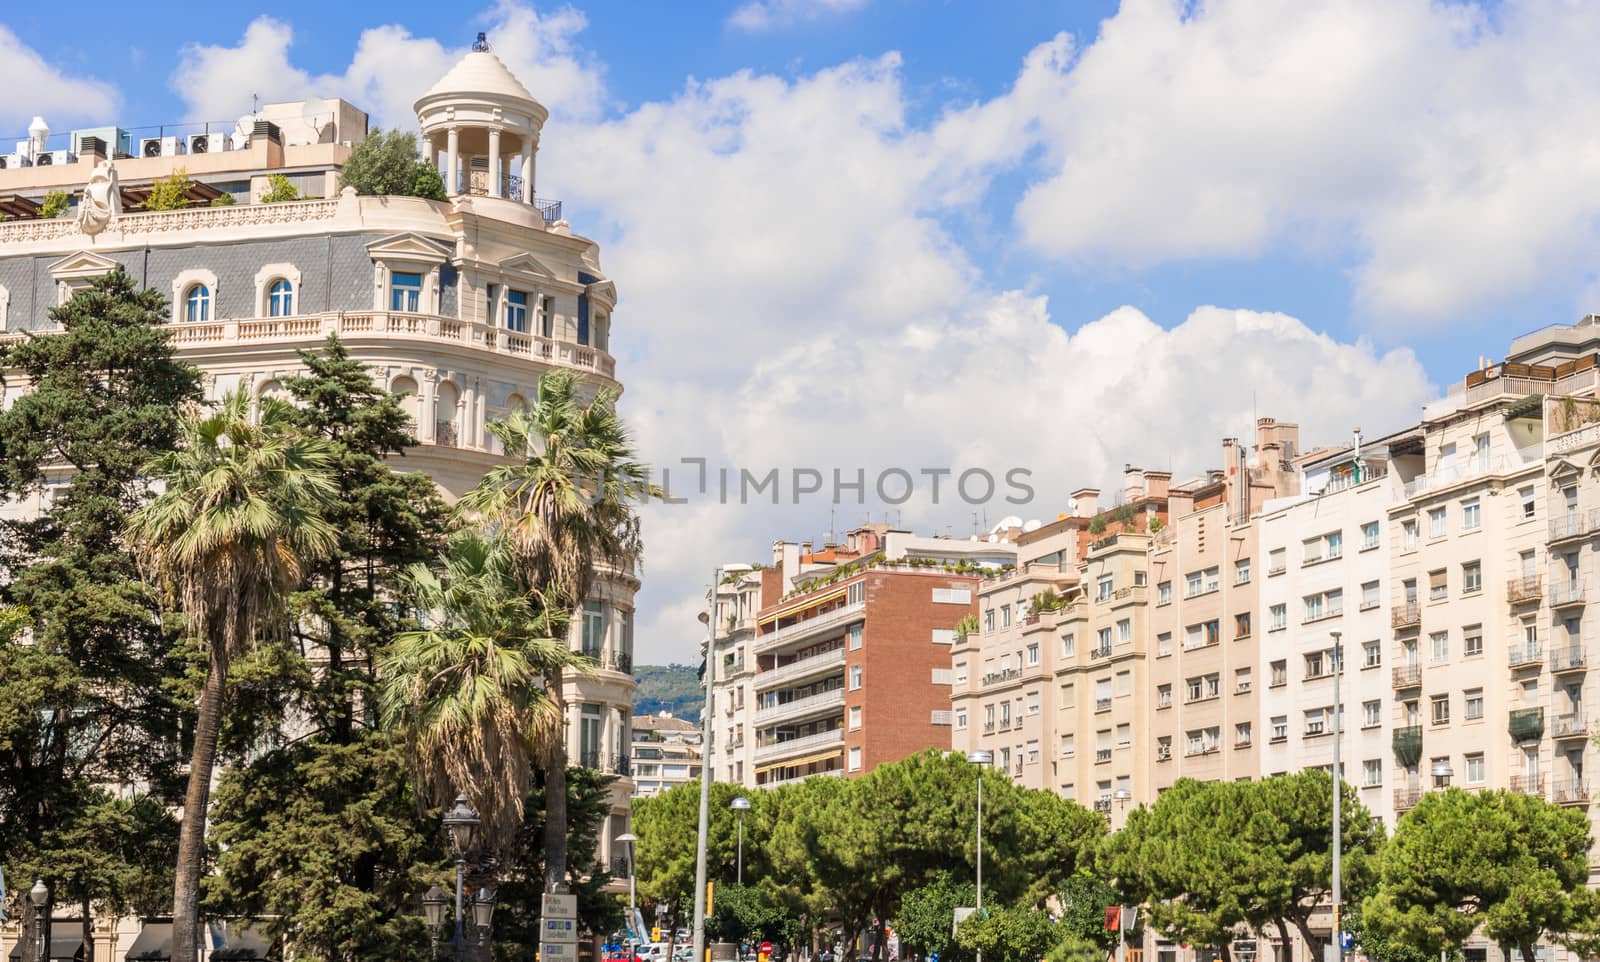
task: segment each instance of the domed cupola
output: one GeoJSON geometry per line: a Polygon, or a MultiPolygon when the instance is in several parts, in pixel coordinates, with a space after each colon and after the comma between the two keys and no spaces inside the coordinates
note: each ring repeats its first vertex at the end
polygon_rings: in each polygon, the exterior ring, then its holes
{"type": "Polygon", "coordinates": [[[414,104],[429,155],[437,162],[442,153],[445,162],[440,167],[448,195],[467,193],[516,199],[531,205],[534,200],[535,159],[541,130],[549,113],[490,50],[481,32],[471,51],[414,104]]]}

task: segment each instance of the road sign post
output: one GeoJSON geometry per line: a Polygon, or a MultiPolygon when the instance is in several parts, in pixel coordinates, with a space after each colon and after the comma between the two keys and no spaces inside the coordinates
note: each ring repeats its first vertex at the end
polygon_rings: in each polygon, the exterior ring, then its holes
{"type": "Polygon", "coordinates": [[[542,902],[540,944],[540,962],[578,962],[577,900],[575,895],[565,894],[545,894],[542,902]]]}

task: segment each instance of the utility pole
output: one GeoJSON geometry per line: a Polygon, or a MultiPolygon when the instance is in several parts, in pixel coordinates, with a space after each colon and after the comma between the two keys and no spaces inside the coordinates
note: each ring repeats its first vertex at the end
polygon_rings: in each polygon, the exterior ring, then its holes
{"type": "Polygon", "coordinates": [[[1342,837],[1341,800],[1342,791],[1341,752],[1342,730],[1342,706],[1340,693],[1342,674],[1341,632],[1334,630],[1331,634],[1333,643],[1334,699],[1332,830],[1332,936],[1335,962],[1343,962],[1342,921],[1342,884],[1341,871],[1342,837]]]}
{"type": "Polygon", "coordinates": [[[693,926],[693,962],[706,962],[705,927],[707,873],[707,849],[709,818],[709,796],[712,777],[713,697],[716,657],[714,645],[718,615],[717,600],[720,589],[721,569],[718,565],[714,570],[705,618],[708,629],[706,651],[704,716],[703,721],[703,755],[696,855],[696,881],[693,926]]]}

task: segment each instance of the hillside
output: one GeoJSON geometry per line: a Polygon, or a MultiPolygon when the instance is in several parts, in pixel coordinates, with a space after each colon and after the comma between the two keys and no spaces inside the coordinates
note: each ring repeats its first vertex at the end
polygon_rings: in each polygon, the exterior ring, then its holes
{"type": "Polygon", "coordinates": [[[656,714],[665,711],[678,718],[697,722],[704,703],[704,695],[699,683],[697,667],[674,664],[666,666],[635,665],[635,670],[638,686],[634,701],[634,714],[639,715],[656,714]]]}

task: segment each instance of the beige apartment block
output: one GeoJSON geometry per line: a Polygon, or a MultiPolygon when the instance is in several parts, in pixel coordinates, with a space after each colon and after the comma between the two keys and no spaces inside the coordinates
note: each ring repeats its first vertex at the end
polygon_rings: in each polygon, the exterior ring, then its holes
{"type": "Polygon", "coordinates": [[[751,724],[755,701],[752,683],[755,672],[753,645],[756,633],[756,612],[761,607],[762,581],[761,569],[753,564],[724,564],[716,594],[715,616],[710,627],[712,651],[706,662],[713,687],[713,739],[707,753],[707,764],[714,780],[747,785],[753,778],[752,754],[754,747],[751,724]]]}
{"type": "Polygon", "coordinates": [[[1388,509],[1401,490],[1388,468],[1386,442],[1380,441],[1312,452],[1298,460],[1301,494],[1272,503],[1256,520],[1264,569],[1257,615],[1261,623],[1260,674],[1261,775],[1268,776],[1313,768],[1332,769],[1335,699],[1334,633],[1338,633],[1344,668],[1337,703],[1343,705],[1341,763],[1347,782],[1358,787],[1367,809],[1393,827],[1391,784],[1392,688],[1409,684],[1418,670],[1414,662],[1390,654],[1388,509]]]}
{"type": "Polygon", "coordinates": [[[1232,438],[1223,441],[1223,468],[1172,490],[1168,498],[1170,523],[1154,535],[1149,574],[1156,591],[1150,618],[1154,642],[1149,674],[1154,698],[1148,737],[1153,749],[1150,782],[1158,793],[1183,776],[1207,781],[1249,779],[1260,774],[1262,732],[1257,708],[1261,678],[1261,625],[1255,611],[1261,576],[1257,515],[1265,504],[1297,490],[1297,477],[1288,465],[1298,443],[1298,427],[1264,418],[1259,420],[1253,457],[1232,438]]]}

